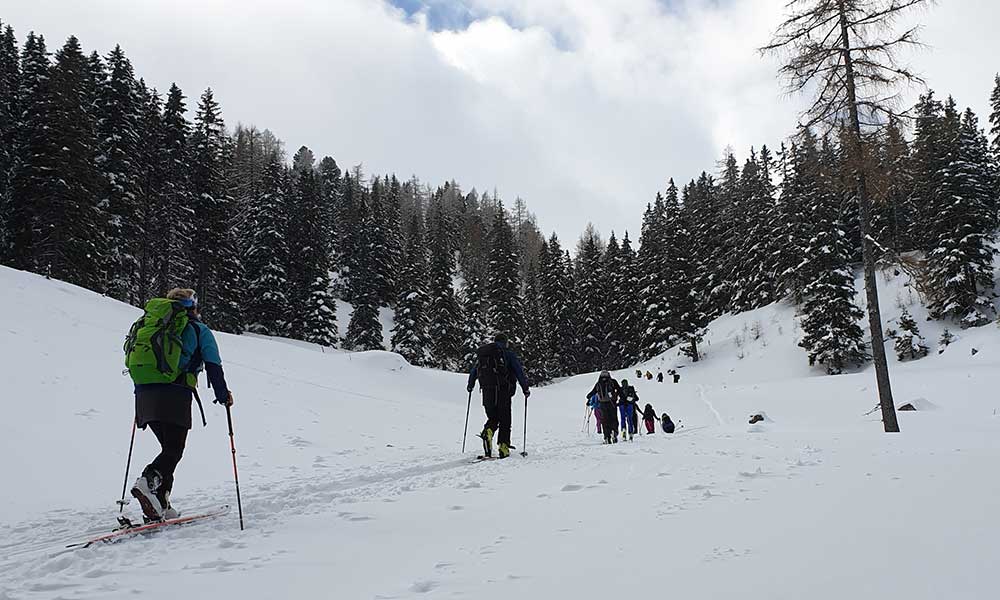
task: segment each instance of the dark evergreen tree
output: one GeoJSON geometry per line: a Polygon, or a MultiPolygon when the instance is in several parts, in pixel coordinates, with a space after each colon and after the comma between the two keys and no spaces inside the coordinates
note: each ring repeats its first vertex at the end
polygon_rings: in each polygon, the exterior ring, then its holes
{"type": "Polygon", "coordinates": [[[287,174],[276,152],[272,152],[266,165],[259,190],[259,197],[251,203],[247,217],[247,230],[250,234],[244,259],[247,285],[246,294],[246,317],[249,331],[263,335],[278,336],[286,334],[288,321],[291,310],[286,292],[289,287],[287,268],[291,261],[288,251],[286,235],[288,229],[287,174]]]}
{"type": "Polygon", "coordinates": [[[429,255],[429,269],[428,286],[429,300],[428,311],[431,367],[455,370],[465,367],[469,343],[463,328],[462,311],[454,290],[455,260],[451,237],[451,225],[443,204],[439,198],[432,200],[427,219],[429,255]]]}
{"type": "Polygon", "coordinates": [[[195,235],[195,200],[191,186],[191,149],[189,145],[191,127],[185,116],[187,109],[184,96],[180,88],[175,84],[170,87],[161,117],[159,144],[157,148],[162,165],[163,184],[158,199],[157,240],[162,259],[157,262],[157,271],[153,276],[153,290],[163,292],[172,288],[190,286],[195,279],[195,269],[190,251],[195,235]]]}
{"type": "Polygon", "coordinates": [[[663,276],[669,262],[668,231],[665,203],[662,195],[658,193],[653,204],[648,206],[644,215],[638,255],[638,266],[641,272],[641,287],[639,294],[644,312],[637,317],[642,321],[641,346],[641,359],[648,359],[665,351],[670,345],[670,341],[673,334],[673,314],[669,305],[671,293],[671,280],[663,276]]]}
{"type": "MultiPolygon", "coordinates": [[[[359,254],[355,259],[356,271],[352,277],[352,286],[354,290],[353,309],[344,344],[349,349],[359,351],[384,350],[383,334],[378,310],[379,306],[378,291],[375,287],[373,279],[364,275],[371,272],[372,243],[360,243],[359,254]]],[[[376,228],[372,215],[368,213],[362,225],[367,228],[376,228]]]]}
{"type": "Polygon", "coordinates": [[[640,290],[641,280],[638,268],[638,260],[627,230],[621,242],[617,273],[612,276],[613,280],[614,307],[610,317],[620,345],[620,359],[619,368],[626,367],[640,360],[642,348],[641,344],[642,326],[642,310],[640,302],[640,290]]]}
{"type": "Polygon", "coordinates": [[[580,372],[600,371],[606,367],[605,361],[608,341],[605,310],[607,301],[603,259],[603,242],[592,224],[588,225],[578,244],[576,261],[574,293],[576,294],[578,314],[578,331],[577,364],[580,372]]]}
{"type": "MultiPolygon", "coordinates": [[[[673,320],[671,328],[675,334],[675,341],[685,344],[683,352],[695,362],[699,361],[701,357],[699,346],[705,334],[705,328],[710,320],[707,314],[708,298],[705,290],[699,287],[699,282],[707,281],[708,277],[704,275],[705,267],[700,261],[696,248],[688,211],[671,200],[665,207],[665,220],[671,224],[672,237],[670,263],[670,292],[673,320]]],[[[694,193],[689,186],[686,196],[694,193]]]]}
{"type": "Polygon", "coordinates": [[[855,290],[853,273],[850,267],[851,246],[838,214],[839,205],[831,193],[834,161],[833,149],[827,146],[823,155],[815,194],[808,196],[810,200],[809,211],[811,216],[810,239],[803,255],[803,266],[798,271],[806,283],[802,291],[802,320],[803,338],[798,344],[808,351],[810,365],[817,364],[825,365],[828,374],[840,374],[850,366],[859,366],[867,360],[862,330],[858,323],[865,315],[854,302],[855,290]]]}
{"type": "Polygon", "coordinates": [[[940,173],[940,186],[933,192],[931,208],[936,223],[931,231],[931,249],[927,256],[928,276],[932,294],[928,308],[933,316],[955,318],[964,328],[986,324],[994,315],[993,292],[994,287],[993,266],[995,228],[994,193],[988,143],[980,129],[975,114],[969,109],[960,117],[950,98],[942,115],[948,164],[940,173]]]}
{"type": "Polygon", "coordinates": [[[142,230],[141,213],[143,208],[139,204],[139,166],[138,161],[140,146],[139,124],[141,103],[132,65],[119,45],[106,58],[108,77],[99,92],[98,109],[101,118],[97,128],[100,141],[97,163],[104,178],[102,200],[110,214],[108,238],[110,245],[107,252],[108,293],[114,298],[134,304],[141,304],[146,300],[139,297],[139,258],[142,242],[149,239],[148,232],[142,230]]]}
{"type": "Polygon", "coordinates": [[[992,138],[992,150],[996,161],[1000,164],[1000,73],[995,78],[995,86],[990,97],[991,112],[989,120],[990,124],[990,135],[992,138]]]}
{"type": "Polygon", "coordinates": [[[900,317],[899,323],[900,329],[896,336],[894,347],[899,361],[916,360],[925,356],[929,353],[929,349],[924,343],[924,339],[920,334],[917,324],[908,311],[904,309],[900,317]]]}
{"type": "Polygon", "coordinates": [[[941,102],[935,99],[933,90],[921,97],[915,108],[915,133],[912,145],[913,186],[906,211],[908,217],[906,235],[914,249],[930,252],[933,242],[932,235],[938,216],[935,212],[940,204],[938,197],[942,184],[942,175],[949,163],[948,151],[954,144],[949,144],[948,133],[943,116],[944,108],[941,102]]]}
{"type": "MultiPolygon", "coordinates": [[[[324,206],[319,175],[316,171],[312,151],[303,146],[296,153],[293,159],[292,185],[289,214],[287,242],[290,259],[287,269],[289,285],[288,292],[290,308],[289,334],[295,338],[326,346],[335,346],[338,332],[334,299],[330,291],[330,240],[324,218],[327,213],[324,206]]],[[[365,249],[371,257],[371,245],[365,249]]],[[[381,328],[378,335],[381,348],[381,328]]]]}
{"type": "Polygon", "coordinates": [[[39,220],[59,192],[59,182],[50,175],[58,171],[60,148],[51,128],[53,102],[51,90],[49,57],[43,37],[30,32],[27,37],[21,59],[21,73],[18,100],[21,111],[16,134],[16,157],[11,178],[6,215],[8,234],[8,248],[3,261],[16,269],[46,272],[47,266],[39,263],[36,256],[38,245],[44,243],[46,233],[41,230],[39,220]]]}
{"type": "Polygon", "coordinates": [[[558,238],[554,232],[544,247],[540,258],[539,291],[544,329],[542,336],[548,345],[546,354],[547,360],[544,370],[550,377],[559,377],[580,372],[577,365],[576,352],[578,348],[576,333],[578,316],[574,309],[572,301],[573,289],[571,263],[568,254],[564,254],[558,238]]]}
{"type": "Polygon", "coordinates": [[[618,318],[627,307],[628,299],[621,293],[629,278],[627,272],[622,251],[614,231],[612,231],[605,250],[601,267],[603,276],[603,290],[602,294],[604,315],[603,324],[605,335],[605,351],[604,364],[610,368],[617,369],[626,366],[625,349],[627,331],[618,327],[618,318]]]}
{"type": "Polygon", "coordinates": [[[17,125],[21,116],[18,104],[18,96],[20,81],[20,64],[14,30],[0,22],[0,261],[6,261],[9,245],[8,215],[10,211],[9,184],[16,154],[17,125]]]}
{"type": "Polygon", "coordinates": [[[499,203],[489,235],[489,264],[487,276],[487,323],[492,333],[505,333],[513,345],[517,346],[522,338],[523,330],[523,311],[520,301],[519,259],[512,230],[502,203],[499,203]]]}
{"type": "Polygon", "coordinates": [[[804,288],[813,279],[803,270],[809,265],[806,261],[806,252],[811,242],[813,217],[810,210],[823,198],[831,202],[836,201],[826,196],[821,183],[819,153],[815,136],[808,129],[802,132],[800,140],[789,149],[789,173],[784,181],[778,209],[783,231],[777,243],[778,253],[778,267],[781,295],[790,295],[793,302],[798,305],[802,305],[804,288]]]}
{"type": "Polygon", "coordinates": [[[428,268],[427,249],[419,216],[413,213],[408,227],[405,254],[399,279],[400,296],[396,302],[395,321],[391,339],[392,349],[412,364],[422,366],[431,363],[430,352],[432,348],[428,315],[430,304],[427,288],[428,278],[428,268]]]}
{"type": "Polygon", "coordinates": [[[899,253],[913,249],[913,243],[907,234],[910,230],[909,223],[913,217],[911,197],[913,186],[913,179],[909,144],[905,138],[898,120],[891,119],[884,130],[882,142],[877,146],[878,150],[879,176],[873,183],[874,208],[872,216],[873,221],[872,228],[877,241],[883,247],[899,253]]]}
{"type": "Polygon", "coordinates": [[[55,158],[58,166],[52,177],[56,183],[42,210],[37,214],[36,228],[41,233],[33,254],[47,275],[91,289],[101,289],[104,279],[101,263],[104,227],[108,219],[99,204],[100,174],[95,167],[96,129],[88,108],[91,90],[86,58],[77,39],[71,36],[57,53],[50,74],[51,105],[49,133],[56,142],[58,153],[55,158]]]}
{"type": "Polygon", "coordinates": [[[528,269],[525,284],[523,297],[521,303],[524,309],[524,333],[520,348],[520,357],[530,384],[537,385],[550,379],[547,367],[546,355],[549,345],[548,341],[545,337],[544,317],[541,303],[540,288],[538,277],[538,263],[534,261],[527,261],[528,269]]]}
{"type": "Polygon", "coordinates": [[[196,230],[191,243],[190,253],[194,267],[194,287],[198,292],[207,320],[214,329],[239,334],[245,328],[241,309],[243,296],[243,270],[234,234],[233,219],[234,202],[228,192],[226,175],[231,154],[219,105],[209,88],[201,95],[196,115],[194,130],[190,138],[191,156],[191,189],[194,199],[194,218],[196,230]]]}

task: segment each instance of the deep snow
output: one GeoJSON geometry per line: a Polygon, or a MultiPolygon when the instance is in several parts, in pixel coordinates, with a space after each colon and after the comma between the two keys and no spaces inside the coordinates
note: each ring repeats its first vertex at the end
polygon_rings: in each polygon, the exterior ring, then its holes
{"type": "MultiPolygon", "coordinates": [[[[828,378],[807,366],[790,307],[778,305],[713,322],[702,363],[681,362],[672,351],[649,363],[650,370],[683,365],[681,384],[637,382],[639,397],[684,425],[674,436],[658,434],[608,448],[582,429],[592,376],[575,377],[535,391],[530,399],[527,457],[471,465],[483,412],[473,397],[468,453],[459,453],[466,401],[464,376],[414,368],[386,352],[352,354],[281,340],[221,335],[219,341],[236,402],[234,418],[247,530],[239,532],[236,515],[110,546],[63,552],[61,546],[113,526],[128,447],[133,402],[120,351],[122,336],[139,311],[78,288],[0,267],[0,364],[5,365],[5,416],[0,425],[0,598],[240,597],[245,598],[602,598],[631,595],[764,598],[988,598],[996,596],[993,573],[1000,531],[1000,416],[1000,336],[995,325],[962,332],[944,354],[891,367],[898,405],[910,401],[927,410],[900,413],[902,435],[880,433],[872,371],[828,378]],[[770,420],[751,427],[745,419],[762,410],[770,420]]],[[[174,503],[186,513],[234,500],[224,412],[208,405],[209,428],[194,427],[176,479],[174,503]]],[[[933,350],[942,327],[928,322],[902,276],[881,279],[887,321],[907,303],[933,350]]],[[[155,453],[151,432],[138,433],[131,478],[155,453]]],[[[515,398],[514,443],[521,446],[524,403],[515,398]]]]}

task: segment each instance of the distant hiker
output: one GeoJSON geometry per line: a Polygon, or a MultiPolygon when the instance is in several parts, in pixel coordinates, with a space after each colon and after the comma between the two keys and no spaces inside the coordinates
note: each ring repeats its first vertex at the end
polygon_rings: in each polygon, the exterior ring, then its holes
{"type": "Polygon", "coordinates": [[[652,380],[653,378],[653,376],[651,372],[650,371],[646,371],[645,376],[647,380],[652,380]]]}
{"type": "Polygon", "coordinates": [[[647,403],[642,414],[647,433],[652,435],[655,431],[655,422],[657,419],[656,412],[651,404],[647,403]]]}
{"type": "Polygon", "coordinates": [[[602,371],[598,380],[593,389],[587,394],[588,398],[592,396],[597,395],[602,413],[602,417],[604,440],[605,444],[618,443],[618,421],[615,413],[620,389],[618,382],[613,379],[608,371],[602,371]]]}
{"type": "Polygon", "coordinates": [[[749,424],[755,424],[759,422],[761,422],[765,420],[764,416],[761,414],[755,414],[751,416],[749,420],[749,424]]]}
{"type": "MultiPolygon", "coordinates": [[[[201,320],[196,296],[194,290],[174,288],[163,298],[155,298],[146,303],[144,316],[133,324],[125,343],[126,365],[135,386],[135,425],[142,429],[150,427],[161,446],[161,452],[144,470],[131,489],[131,495],[138,500],[148,522],[176,518],[178,514],[170,502],[175,470],[182,457],[188,432],[192,425],[192,394],[197,398],[197,378],[202,369],[206,371],[210,386],[215,390],[215,402],[232,407],[233,399],[226,383],[217,343],[212,332],[201,320]]],[[[198,398],[199,409],[204,423],[204,413],[198,398]]]]}
{"type": "Polygon", "coordinates": [[[630,385],[626,379],[621,380],[621,388],[619,394],[619,410],[621,419],[622,437],[625,438],[626,431],[630,441],[637,431],[638,396],[634,387],[630,385]]]}
{"type": "Polygon", "coordinates": [[[664,377],[662,371],[659,371],[657,374],[656,378],[658,383],[663,383],[664,379],[664,377]]]}
{"type": "Polygon", "coordinates": [[[670,434],[674,433],[675,429],[675,425],[672,421],[667,413],[663,413],[661,419],[661,427],[664,432],[670,434]]]}
{"type": "Polygon", "coordinates": [[[675,370],[671,370],[670,369],[669,374],[671,374],[673,379],[673,383],[675,384],[679,383],[680,379],[680,374],[675,370]]]}
{"type": "Polygon", "coordinates": [[[641,370],[637,369],[636,372],[636,378],[639,380],[641,380],[643,376],[641,370]]]}
{"type": "Polygon", "coordinates": [[[529,384],[520,361],[516,354],[508,348],[508,338],[501,333],[495,336],[494,342],[480,347],[477,351],[477,361],[471,369],[466,390],[471,393],[478,378],[487,419],[479,436],[483,440],[484,456],[488,457],[492,456],[493,436],[497,432],[498,457],[504,459],[510,455],[511,416],[512,400],[519,382],[526,401],[530,394],[529,384]]]}
{"type": "Polygon", "coordinates": [[[596,429],[598,434],[602,434],[602,425],[603,417],[599,399],[598,394],[593,394],[588,398],[587,405],[594,415],[596,423],[596,429]]]}

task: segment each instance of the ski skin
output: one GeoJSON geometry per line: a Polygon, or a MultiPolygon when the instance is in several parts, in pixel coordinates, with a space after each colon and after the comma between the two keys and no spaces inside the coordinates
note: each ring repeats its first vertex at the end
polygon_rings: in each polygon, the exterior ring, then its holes
{"type": "Polygon", "coordinates": [[[119,529],[110,533],[82,542],[67,545],[66,548],[87,548],[94,544],[101,543],[110,543],[136,536],[155,532],[170,526],[180,525],[222,516],[228,513],[230,509],[230,505],[224,505],[215,511],[152,523],[119,529]]]}

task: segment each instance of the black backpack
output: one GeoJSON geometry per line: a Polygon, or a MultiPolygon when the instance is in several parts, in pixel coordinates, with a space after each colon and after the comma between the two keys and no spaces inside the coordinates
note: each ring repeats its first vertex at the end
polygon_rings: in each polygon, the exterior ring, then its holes
{"type": "Polygon", "coordinates": [[[492,388],[506,391],[510,384],[509,380],[510,376],[505,351],[494,342],[480,347],[477,351],[477,375],[481,388],[492,388]]]}

